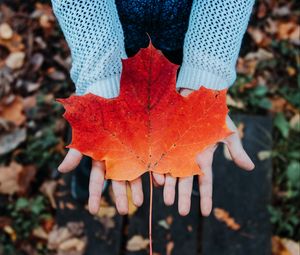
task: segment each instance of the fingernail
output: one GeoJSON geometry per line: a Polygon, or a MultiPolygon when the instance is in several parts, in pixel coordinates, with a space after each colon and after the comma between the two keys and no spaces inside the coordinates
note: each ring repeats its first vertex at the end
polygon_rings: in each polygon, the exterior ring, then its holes
{"type": "Polygon", "coordinates": [[[127,214],[128,208],[127,210],[128,204],[126,202],[121,199],[117,201],[116,200],[117,206],[117,208],[120,214],[122,215],[127,214]]]}
{"type": "Polygon", "coordinates": [[[135,203],[135,205],[139,207],[140,206],[143,204],[143,196],[139,195],[141,194],[137,194],[133,197],[135,198],[133,199],[135,203]]]}

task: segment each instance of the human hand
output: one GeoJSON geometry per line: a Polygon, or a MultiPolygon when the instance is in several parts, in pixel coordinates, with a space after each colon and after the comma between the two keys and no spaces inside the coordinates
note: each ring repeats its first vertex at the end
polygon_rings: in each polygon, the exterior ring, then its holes
{"type": "MultiPolygon", "coordinates": [[[[99,210],[102,191],[105,179],[105,165],[103,161],[98,161],[92,160],[92,167],[90,176],[89,187],[89,194],[88,207],[91,214],[97,214],[98,210],[99,210]]],[[[112,189],[115,197],[115,201],[118,212],[123,215],[128,213],[128,203],[126,183],[125,181],[112,181],[112,189]]],[[[69,149],[63,161],[58,168],[59,172],[65,173],[69,172],[76,168],[79,164],[81,160],[83,155],[79,151],[75,149],[69,149]]],[[[142,182],[140,177],[128,183],[131,189],[133,203],[138,207],[143,204],[143,197],[142,182]]],[[[153,173],[153,177],[155,182],[159,185],[164,185],[164,176],[160,174],[153,173]]]]}
{"type": "MultiPolygon", "coordinates": [[[[204,175],[199,177],[199,188],[201,200],[200,201],[200,209],[203,216],[208,216],[212,209],[212,180],[213,182],[212,173],[212,167],[213,155],[217,147],[217,144],[210,146],[202,152],[197,155],[196,159],[197,163],[204,173],[204,175]]],[[[240,167],[246,170],[254,170],[254,165],[253,163],[243,148],[237,129],[235,125],[229,116],[227,116],[227,125],[234,133],[226,138],[222,141],[227,147],[234,162],[240,167]]],[[[178,179],[178,211],[183,217],[189,213],[191,204],[191,196],[193,184],[193,176],[178,179]]],[[[164,194],[164,200],[166,205],[173,205],[175,198],[175,188],[177,179],[169,175],[165,175],[164,194]]],[[[187,89],[182,89],[179,91],[182,96],[187,96],[194,91],[193,90],[187,89]]]]}

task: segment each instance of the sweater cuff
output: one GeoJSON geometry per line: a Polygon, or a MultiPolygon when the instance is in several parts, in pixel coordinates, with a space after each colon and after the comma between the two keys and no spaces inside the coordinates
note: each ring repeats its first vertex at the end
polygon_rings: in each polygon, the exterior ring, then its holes
{"type": "Polygon", "coordinates": [[[112,98],[117,97],[119,96],[120,88],[120,75],[114,75],[114,76],[96,81],[96,82],[91,85],[87,87],[86,91],[83,93],[86,94],[90,93],[106,98],[112,98]]]}
{"type": "Polygon", "coordinates": [[[224,89],[229,87],[233,82],[234,81],[230,82],[222,77],[213,73],[209,72],[205,70],[200,70],[183,64],[180,69],[180,71],[177,80],[176,88],[186,88],[194,90],[198,90],[201,86],[203,86],[209,89],[220,90],[224,89]]]}

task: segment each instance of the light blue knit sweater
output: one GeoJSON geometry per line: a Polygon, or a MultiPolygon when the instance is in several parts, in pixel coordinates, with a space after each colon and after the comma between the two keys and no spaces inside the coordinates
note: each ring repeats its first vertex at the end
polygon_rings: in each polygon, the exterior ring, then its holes
{"type": "MultiPolygon", "coordinates": [[[[109,98],[119,96],[120,76],[122,68],[121,58],[126,58],[123,33],[117,10],[113,0],[52,0],[53,9],[71,50],[72,62],[71,77],[75,84],[77,94],[93,93],[97,95],[109,98]]],[[[195,89],[201,86],[218,90],[226,88],[233,84],[236,78],[235,67],[243,36],[247,27],[254,0],[194,0],[189,21],[188,31],[185,36],[183,61],[177,82],[177,87],[195,89]]]]}

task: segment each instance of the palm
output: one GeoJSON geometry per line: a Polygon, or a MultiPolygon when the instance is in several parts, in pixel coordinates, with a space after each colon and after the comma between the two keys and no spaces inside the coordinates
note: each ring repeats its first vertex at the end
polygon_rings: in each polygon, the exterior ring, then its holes
{"type": "MultiPolygon", "coordinates": [[[[199,188],[201,200],[200,203],[200,208],[202,215],[207,216],[210,214],[212,207],[212,166],[213,156],[218,144],[216,144],[209,147],[205,150],[197,155],[196,159],[197,163],[205,174],[199,177],[199,188]]],[[[88,204],[89,210],[92,214],[96,214],[99,210],[101,195],[105,178],[105,162],[93,161],[92,164],[89,187],[89,200],[88,204]]],[[[237,165],[246,170],[252,170],[255,166],[243,148],[237,129],[232,120],[227,115],[227,125],[234,133],[222,141],[227,146],[232,158],[237,165]]],[[[193,187],[193,176],[178,179],[178,211],[183,216],[187,215],[190,211],[192,187],[193,187]]],[[[153,179],[155,184],[160,185],[164,185],[164,201],[166,205],[173,205],[175,198],[175,188],[177,179],[168,174],[164,175],[153,173],[153,179]]],[[[126,181],[112,181],[112,187],[115,198],[117,209],[121,215],[128,213],[128,205],[126,181]]],[[[78,165],[82,157],[81,153],[74,149],[70,149],[58,169],[64,173],[71,171],[78,165]]],[[[129,182],[132,194],[133,203],[137,206],[141,206],[143,202],[143,194],[141,177],[129,182]]],[[[181,95],[186,96],[193,91],[185,88],[180,90],[181,95]]]]}

